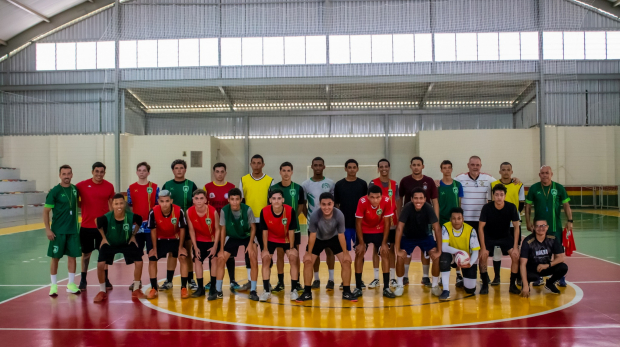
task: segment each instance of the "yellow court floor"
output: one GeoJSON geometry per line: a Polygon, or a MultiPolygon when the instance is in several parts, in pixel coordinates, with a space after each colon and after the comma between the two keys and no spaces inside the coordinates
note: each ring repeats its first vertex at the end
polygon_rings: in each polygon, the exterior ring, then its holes
{"type": "MultiPolygon", "coordinates": [[[[325,291],[328,275],[325,263],[321,265],[321,290],[313,290],[313,300],[300,304],[290,301],[290,277],[287,263],[285,269],[286,291],[272,295],[269,302],[256,302],[248,300],[247,293],[231,293],[225,276],[224,299],[210,302],[205,298],[180,300],[180,277],[175,278],[175,286],[171,291],[161,292],[157,299],[150,301],[143,299],[144,304],[159,311],[194,319],[239,325],[301,329],[412,329],[496,322],[523,318],[553,312],[577,303],[582,297],[582,290],[573,284],[561,289],[562,295],[551,295],[542,287],[534,287],[529,300],[508,293],[508,282],[491,288],[488,295],[468,295],[463,290],[454,288],[455,274],[451,280],[451,299],[447,302],[441,302],[431,294],[430,289],[419,284],[422,276],[421,263],[412,263],[409,273],[410,285],[406,286],[404,296],[391,299],[382,297],[382,288],[364,290],[364,294],[356,304],[341,299],[342,292],[338,288],[340,281],[340,265],[335,265],[336,290],[325,291]]],[[[372,263],[366,262],[364,270],[364,282],[368,285],[373,279],[372,263]]],[[[238,282],[247,276],[245,267],[236,267],[236,277],[238,282]]],[[[274,265],[271,280],[272,287],[278,282],[274,265]]],[[[502,279],[510,278],[510,269],[502,269],[502,279]]],[[[259,273],[258,293],[263,292],[262,279],[259,273]]],[[[205,280],[209,280],[209,272],[204,272],[205,280]]]]}

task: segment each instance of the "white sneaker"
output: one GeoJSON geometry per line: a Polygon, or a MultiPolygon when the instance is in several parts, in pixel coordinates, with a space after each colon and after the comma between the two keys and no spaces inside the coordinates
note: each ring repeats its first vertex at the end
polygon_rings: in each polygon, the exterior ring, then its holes
{"type": "Polygon", "coordinates": [[[368,286],[368,288],[374,289],[375,288],[376,288],[380,286],[380,283],[378,279],[374,279],[368,286]]]}
{"type": "Polygon", "coordinates": [[[442,293],[442,290],[440,286],[438,285],[434,287],[432,287],[431,291],[432,295],[439,297],[442,293]]]}
{"type": "Polygon", "coordinates": [[[405,286],[396,284],[394,291],[394,294],[397,296],[402,296],[404,292],[404,287],[405,286]]]}
{"type": "Polygon", "coordinates": [[[258,301],[265,302],[269,300],[271,296],[271,292],[263,292],[260,296],[258,301]]]}
{"type": "Polygon", "coordinates": [[[290,300],[293,301],[297,300],[299,297],[299,295],[297,291],[295,290],[290,293],[290,300]]]}
{"type": "Polygon", "coordinates": [[[397,284],[397,281],[395,279],[391,279],[389,282],[390,289],[391,288],[396,288],[397,284]]]}

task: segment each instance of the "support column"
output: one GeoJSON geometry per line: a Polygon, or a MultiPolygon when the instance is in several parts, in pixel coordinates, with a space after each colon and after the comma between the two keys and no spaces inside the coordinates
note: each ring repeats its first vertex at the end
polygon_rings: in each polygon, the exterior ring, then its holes
{"type": "Polygon", "coordinates": [[[544,63],[543,52],[543,10],[544,12],[543,0],[538,0],[538,26],[539,48],[539,60],[538,64],[539,74],[539,82],[537,85],[538,92],[537,97],[539,125],[540,139],[540,166],[546,165],[546,147],[545,132],[546,118],[545,95],[544,63]]]}
{"type": "Polygon", "coordinates": [[[245,133],[244,142],[245,166],[245,173],[249,173],[250,172],[250,168],[249,164],[250,160],[250,153],[249,132],[249,116],[245,116],[244,118],[245,124],[244,135],[245,133]]]}
{"type": "Polygon", "coordinates": [[[120,142],[121,120],[122,120],[121,113],[121,107],[125,106],[122,105],[119,87],[120,72],[119,65],[119,45],[120,25],[121,21],[120,16],[120,1],[116,0],[114,9],[115,9],[116,28],[115,43],[115,86],[114,84],[115,96],[116,124],[114,136],[115,150],[115,171],[116,191],[121,191],[121,177],[120,142]]]}
{"type": "Polygon", "coordinates": [[[384,115],[384,158],[388,159],[389,161],[389,153],[390,155],[389,146],[389,117],[386,113],[386,115],[384,115]]]}

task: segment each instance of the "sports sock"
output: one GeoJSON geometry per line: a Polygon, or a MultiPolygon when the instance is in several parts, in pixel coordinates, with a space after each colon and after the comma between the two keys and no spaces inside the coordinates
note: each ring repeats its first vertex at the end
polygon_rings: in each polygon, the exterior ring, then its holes
{"type": "Polygon", "coordinates": [[[500,276],[501,262],[502,261],[495,261],[494,259],[493,264],[494,273],[495,277],[499,277],[500,276]]]}
{"type": "Polygon", "coordinates": [[[374,268],[374,279],[379,280],[379,268],[374,268]]]}
{"type": "Polygon", "coordinates": [[[395,278],[396,277],[396,273],[395,268],[390,268],[389,272],[390,274],[390,280],[395,278]]]}
{"type": "Polygon", "coordinates": [[[441,276],[443,288],[443,290],[447,290],[449,291],[450,272],[451,271],[445,271],[447,272],[441,272],[441,276]]]}
{"type": "Polygon", "coordinates": [[[356,284],[356,288],[357,288],[361,289],[362,277],[362,273],[355,273],[356,284]]]}
{"type": "Polygon", "coordinates": [[[385,288],[389,288],[389,272],[387,273],[383,273],[383,277],[384,285],[385,288]]]}
{"type": "Polygon", "coordinates": [[[199,288],[200,290],[200,288],[204,288],[204,278],[197,278],[197,284],[199,288]]]}
{"type": "Polygon", "coordinates": [[[193,271],[189,271],[188,274],[188,280],[193,280],[194,278],[194,273],[193,271]]]}
{"type": "Polygon", "coordinates": [[[109,281],[108,276],[108,270],[104,270],[105,276],[105,281],[107,282],[109,281]]]}
{"type": "Polygon", "coordinates": [[[226,269],[227,267],[230,282],[234,282],[235,280],[235,259],[231,257],[228,260],[226,263],[226,269]]]}
{"type": "Polygon", "coordinates": [[[397,283],[398,285],[402,286],[403,284],[403,277],[396,277],[397,283]]]}
{"type": "Polygon", "coordinates": [[[314,280],[318,280],[316,281],[320,280],[319,277],[319,272],[314,272],[314,280]]]}
{"type": "Polygon", "coordinates": [[[157,283],[157,279],[155,278],[150,278],[150,280],[151,288],[157,290],[158,288],[157,283]]]}
{"type": "Polygon", "coordinates": [[[517,278],[518,280],[518,273],[512,273],[511,271],[510,284],[511,285],[515,285],[516,283],[517,278]]]}
{"type": "Polygon", "coordinates": [[[343,292],[346,293],[351,293],[350,288],[350,286],[343,286],[343,292]]]}
{"type": "Polygon", "coordinates": [[[481,273],[481,277],[483,284],[487,284],[489,283],[489,279],[488,272],[483,272],[485,273],[481,273]]]}
{"type": "Polygon", "coordinates": [[[457,268],[456,270],[456,274],[458,275],[462,275],[461,272],[461,270],[457,268]]]}
{"type": "Polygon", "coordinates": [[[100,291],[103,292],[107,292],[106,285],[105,283],[100,283],[100,291]]]}
{"type": "Polygon", "coordinates": [[[405,272],[404,277],[408,277],[408,274],[410,265],[406,264],[404,265],[405,269],[405,272]]]}
{"type": "Polygon", "coordinates": [[[68,283],[74,283],[75,279],[75,273],[69,273],[68,276],[69,276],[68,281],[68,283]]]}
{"type": "Polygon", "coordinates": [[[270,292],[270,285],[269,280],[263,280],[264,291],[266,292],[270,292]]]}
{"type": "Polygon", "coordinates": [[[432,279],[432,287],[436,287],[437,286],[439,281],[439,277],[437,277],[433,276],[432,279]]]}
{"type": "Polygon", "coordinates": [[[423,279],[424,277],[428,278],[429,276],[429,271],[430,265],[423,265],[423,279]]]}
{"type": "Polygon", "coordinates": [[[278,274],[278,283],[284,283],[284,274],[282,273],[283,274],[278,274]]]}
{"type": "Polygon", "coordinates": [[[291,291],[295,291],[297,287],[299,281],[297,280],[291,280],[291,291]]]}
{"type": "Polygon", "coordinates": [[[223,280],[216,280],[216,289],[219,293],[220,291],[221,293],[222,289],[223,280]]]}
{"type": "Polygon", "coordinates": [[[329,281],[334,281],[334,269],[330,269],[328,270],[329,276],[329,281]]]}
{"type": "Polygon", "coordinates": [[[85,272],[81,272],[81,282],[86,282],[87,273],[85,272]]]}
{"type": "Polygon", "coordinates": [[[52,285],[56,285],[57,283],[57,275],[50,275],[51,279],[51,283],[52,285]]]}
{"type": "Polygon", "coordinates": [[[250,280],[251,278],[251,268],[247,268],[246,271],[247,269],[247,279],[250,280]]]}
{"type": "Polygon", "coordinates": [[[140,281],[134,281],[133,284],[133,291],[139,290],[140,288],[140,281]]]}
{"type": "Polygon", "coordinates": [[[253,281],[249,282],[251,283],[251,291],[256,291],[257,285],[257,281],[253,281]]]}
{"type": "Polygon", "coordinates": [[[168,282],[172,282],[174,275],[174,271],[176,270],[167,270],[167,275],[166,277],[168,282]]]}
{"type": "Polygon", "coordinates": [[[181,277],[181,288],[185,288],[187,287],[188,277],[181,277]]]}
{"type": "Polygon", "coordinates": [[[311,291],[312,287],[308,285],[305,285],[304,288],[304,293],[311,293],[311,291]]]}
{"type": "Polygon", "coordinates": [[[216,286],[216,277],[211,277],[210,284],[211,284],[210,291],[211,291],[215,290],[216,286]]]}

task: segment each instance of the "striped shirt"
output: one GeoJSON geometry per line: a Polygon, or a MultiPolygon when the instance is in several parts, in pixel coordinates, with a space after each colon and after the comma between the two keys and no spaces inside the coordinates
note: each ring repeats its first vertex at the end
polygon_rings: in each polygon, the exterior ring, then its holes
{"type": "Polygon", "coordinates": [[[489,191],[492,182],[496,181],[496,179],[489,175],[484,173],[480,173],[477,179],[473,179],[468,173],[463,173],[458,175],[455,179],[461,183],[463,187],[463,191],[464,195],[461,200],[461,206],[464,211],[464,221],[479,221],[481,208],[487,203],[488,190],[489,191]]]}

